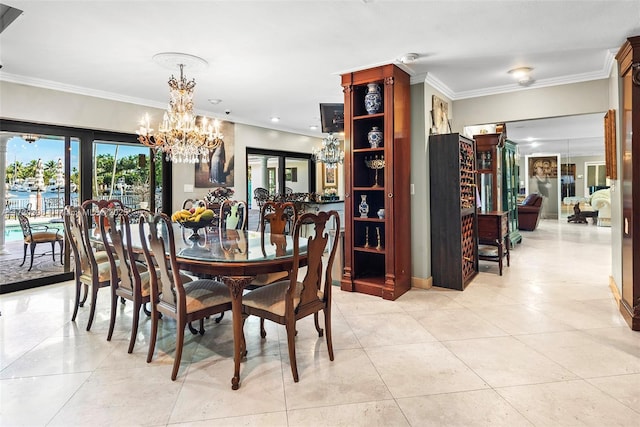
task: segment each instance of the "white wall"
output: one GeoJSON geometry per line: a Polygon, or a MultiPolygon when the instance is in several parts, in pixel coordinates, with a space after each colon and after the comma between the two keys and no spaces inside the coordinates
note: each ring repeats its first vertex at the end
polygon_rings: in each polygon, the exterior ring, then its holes
{"type": "Polygon", "coordinates": [[[453,105],[452,126],[455,132],[462,132],[464,126],[551,117],[590,113],[605,112],[609,107],[609,84],[607,79],[535,89],[531,88],[522,91],[454,101],[453,105]]]}

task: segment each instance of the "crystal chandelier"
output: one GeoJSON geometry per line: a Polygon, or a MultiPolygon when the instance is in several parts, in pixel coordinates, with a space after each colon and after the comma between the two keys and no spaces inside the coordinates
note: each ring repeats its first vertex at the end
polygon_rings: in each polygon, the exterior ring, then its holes
{"type": "Polygon", "coordinates": [[[179,80],[172,75],[168,82],[170,90],[170,98],[168,108],[164,114],[162,122],[158,125],[158,131],[154,132],[150,126],[149,115],[145,116],[136,132],[139,136],[138,141],[154,150],[162,150],[166,156],[166,160],[175,163],[198,163],[202,157],[205,162],[210,152],[216,149],[223,141],[223,136],[220,130],[220,123],[217,119],[211,123],[203,117],[200,124],[196,124],[196,117],[193,112],[193,93],[195,85],[195,79],[188,81],[183,73],[184,64],[179,64],[180,76],[179,80]]]}
{"type": "Polygon", "coordinates": [[[324,163],[326,168],[331,169],[336,168],[338,164],[342,164],[344,160],[344,153],[340,148],[340,140],[331,133],[327,137],[323,139],[321,148],[314,148],[312,156],[315,161],[318,162],[324,163]]]}

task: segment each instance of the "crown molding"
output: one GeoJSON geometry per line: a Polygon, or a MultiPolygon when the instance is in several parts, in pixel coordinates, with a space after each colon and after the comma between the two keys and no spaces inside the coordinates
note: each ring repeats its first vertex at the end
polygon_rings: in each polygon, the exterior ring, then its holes
{"type": "Polygon", "coordinates": [[[163,103],[109,92],[86,88],[78,86],[61,83],[48,80],[28,77],[7,73],[0,73],[0,81],[4,81],[12,83],[20,84],[58,91],[93,97],[101,98],[116,101],[130,103],[154,108],[165,109],[167,103],[163,103]]]}
{"type": "Polygon", "coordinates": [[[430,73],[427,73],[424,81],[441,92],[446,96],[453,101],[471,98],[501,94],[526,90],[561,85],[578,83],[609,78],[615,59],[617,49],[607,49],[606,52],[603,66],[600,70],[534,81],[530,86],[521,86],[516,83],[467,91],[455,92],[430,73]]]}

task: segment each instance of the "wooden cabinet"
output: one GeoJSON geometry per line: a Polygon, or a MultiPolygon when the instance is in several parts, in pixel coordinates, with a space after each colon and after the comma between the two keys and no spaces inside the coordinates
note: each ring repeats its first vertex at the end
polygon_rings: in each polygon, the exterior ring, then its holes
{"type": "Polygon", "coordinates": [[[622,192],[622,274],[620,310],[625,319],[633,330],[640,330],[640,259],[637,255],[640,251],[640,183],[640,167],[637,159],[640,159],[640,35],[628,39],[621,48],[616,57],[620,74],[620,90],[621,96],[620,103],[621,123],[620,136],[622,156],[622,167],[620,188],[622,192]]]}
{"type": "Polygon", "coordinates": [[[458,134],[443,134],[429,136],[429,152],[431,223],[431,259],[433,283],[434,286],[463,290],[478,272],[476,200],[477,195],[475,141],[458,134]]]}
{"type": "Polygon", "coordinates": [[[517,144],[506,139],[506,133],[496,133],[475,135],[478,173],[478,187],[480,199],[480,207],[483,212],[494,211],[507,211],[509,218],[509,240],[511,246],[523,240],[518,228],[518,222],[517,199],[519,186],[518,179],[519,170],[517,144]]]}
{"type": "MultiPolygon", "coordinates": [[[[342,290],[360,292],[394,300],[410,289],[411,275],[410,161],[410,98],[409,75],[393,64],[341,75],[344,93],[345,135],[345,261],[341,283],[342,290]],[[371,106],[371,97],[366,95],[377,88],[380,95],[380,108],[376,111],[368,111],[365,107],[365,97],[371,106]],[[382,132],[382,141],[377,144],[369,144],[368,135],[371,130],[382,132]]],[[[374,142],[379,140],[380,134],[376,134],[374,142]]]]}

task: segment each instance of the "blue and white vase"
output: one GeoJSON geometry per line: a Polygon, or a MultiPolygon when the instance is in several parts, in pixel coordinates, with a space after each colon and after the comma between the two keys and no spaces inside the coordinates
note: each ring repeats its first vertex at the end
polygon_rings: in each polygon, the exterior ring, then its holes
{"type": "Polygon", "coordinates": [[[368,84],[367,83],[368,91],[365,97],[365,108],[368,114],[375,114],[379,112],[381,108],[382,104],[382,96],[380,92],[380,88],[378,84],[372,83],[368,84]]]}
{"type": "Polygon", "coordinates": [[[361,201],[358,208],[360,215],[360,217],[368,217],[369,207],[369,206],[366,201],[367,197],[367,195],[361,195],[361,201]]]}
{"type": "Polygon", "coordinates": [[[367,137],[371,148],[377,148],[382,146],[383,142],[383,133],[379,128],[374,126],[368,133],[367,137]]]}

